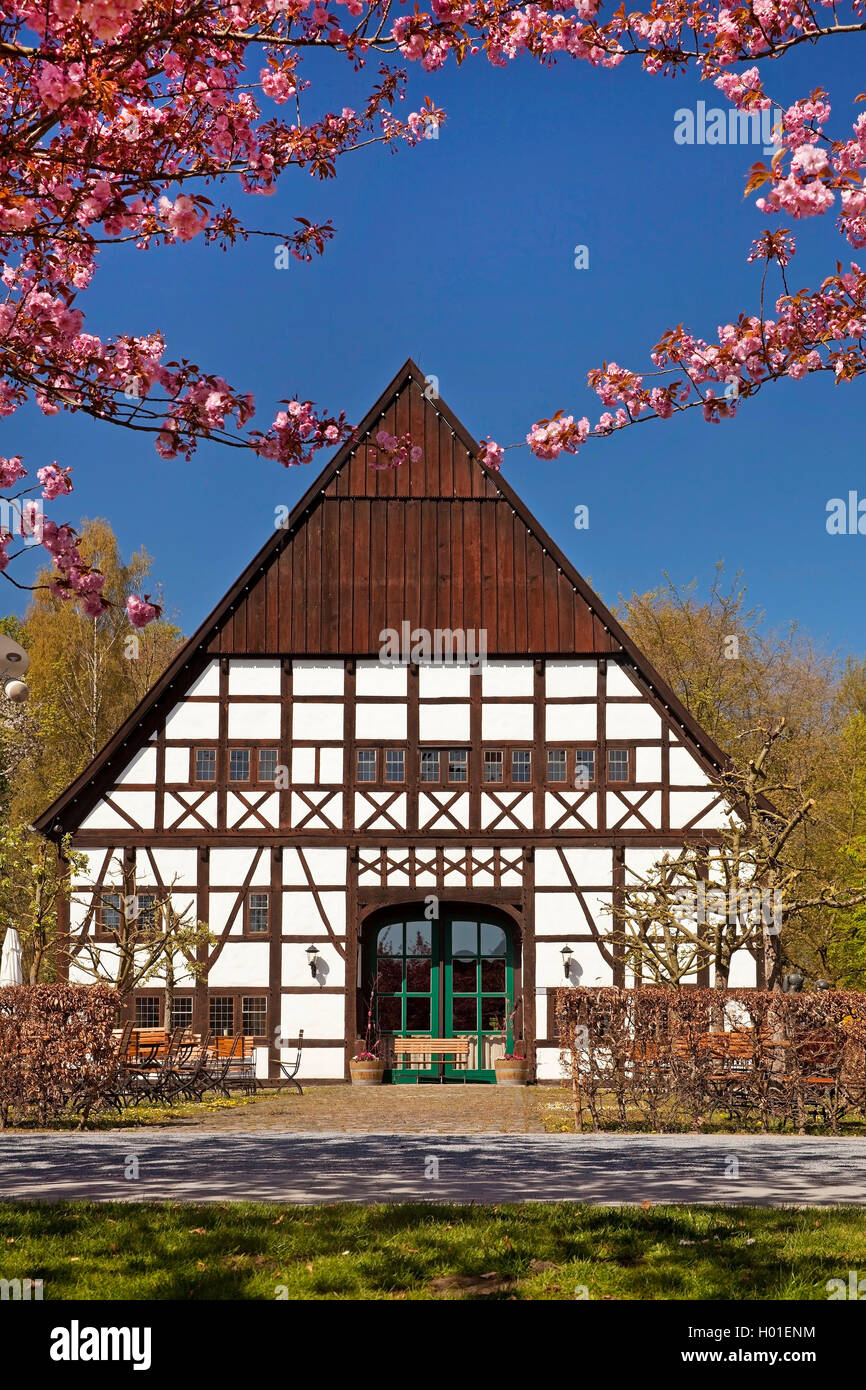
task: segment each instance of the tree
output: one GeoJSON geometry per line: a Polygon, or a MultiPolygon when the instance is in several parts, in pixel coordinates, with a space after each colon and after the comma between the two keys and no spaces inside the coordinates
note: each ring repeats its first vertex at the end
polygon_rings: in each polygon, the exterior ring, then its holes
{"type": "MultiPolygon", "coordinates": [[[[157,330],[139,337],[120,332],[107,343],[86,331],[80,306],[105,244],[164,247],[199,236],[224,249],[251,235],[275,237],[280,251],[305,261],[322,252],[335,230],[298,216],[294,230],[249,228],[227,204],[217,208],[203,190],[237,184],[245,194],[268,194],[290,168],[334,178],[339,157],[371,144],[417,143],[446,119],[430,98],[402,122],[394,114],[405,72],[380,60],[393,55],[432,74],[452,56],[460,65],[481,54],[498,67],[526,55],[544,64],[567,58],[606,70],[638,61],[649,74],[672,76],[690,66],[712,81],[731,105],[730,117],[747,124],[773,105],[759,67],[801,46],[866,31],[856,4],[814,10],[807,0],[757,7],[663,1],[647,11],[603,13],[599,0],[559,9],[547,0],[526,8],[489,0],[433,0],[432,12],[402,13],[390,1],[198,0],[180,7],[165,0],[18,0],[0,8],[0,64],[5,100],[0,120],[5,182],[0,198],[0,243],[6,299],[0,307],[0,410],[7,415],[31,398],[49,415],[64,408],[152,434],[163,457],[189,456],[203,437],[291,465],[310,461],[316,450],[352,435],[344,417],[317,412],[310,400],[292,399],[264,432],[245,429],[255,410],[252,395],[188,361],[165,363],[166,345],[157,330]],[[310,57],[317,52],[343,57],[356,69],[380,59],[363,108],[310,114],[310,57]]],[[[699,408],[711,423],[729,417],[768,383],[829,371],[838,382],[852,381],[866,368],[866,274],[836,263],[818,288],[789,293],[785,270],[796,247],[786,228],[761,232],[747,258],[763,264],[758,306],[725,324],[714,343],[678,326],[665,332],[651,353],[653,383],[611,361],[587,374],[605,409],[596,424],[559,412],[532,425],[525,442],[539,458],[553,458],[621,428],[699,408]],[[770,268],[779,275],[781,293],[772,310],[765,305],[770,268]]],[[[826,133],[831,107],[819,89],[784,109],[771,166],[754,165],[746,185],[764,216],[820,216],[839,203],[839,229],[854,248],[866,245],[866,115],[856,119],[852,135],[826,133]]],[[[71,491],[69,470],[53,464],[36,472],[42,498],[22,501],[34,487],[14,494],[20,520],[0,534],[0,569],[7,569],[13,536],[36,528],[54,563],[53,591],[76,596],[88,614],[98,616],[107,600],[101,571],[84,561],[73,528],[40,519],[39,506],[71,491]]],[[[381,433],[371,454],[383,466],[399,466],[417,446],[381,433]]],[[[135,626],[159,616],[148,596],[131,595],[126,606],[135,626]]],[[[0,461],[0,487],[14,488],[26,475],[18,456],[0,461]]],[[[500,467],[504,450],[490,439],[480,455],[490,467],[500,467]]]]}
{"type": "MultiPolygon", "coordinates": [[[[28,823],[79,774],[130,713],[174,655],[182,641],[179,628],[160,619],[138,633],[130,630],[120,602],[112,602],[98,617],[89,617],[70,603],[39,588],[19,632],[30,657],[31,700],[4,735],[10,793],[9,815],[12,823],[28,823]]],[[[151,561],[145,549],[138,550],[126,564],[119,553],[116,539],[107,521],[85,521],[80,542],[82,551],[105,577],[105,592],[113,599],[121,598],[130,586],[141,586],[150,572],[151,561]]]]}
{"type": "Polygon", "coordinates": [[[58,909],[62,901],[69,898],[69,877],[66,866],[74,872],[83,871],[87,857],[70,850],[70,837],[63,837],[60,856],[55,845],[31,833],[23,827],[2,826],[0,830],[0,923],[18,929],[22,945],[24,969],[30,984],[56,977],[56,949],[58,926],[58,909]]]}
{"type": "Polygon", "coordinates": [[[759,753],[737,763],[733,761],[718,775],[717,788],[729,806],[728,827],[720,832],[718,846],[686,846],[675,855],[666,854],[646,876],[634,873],[619,898],[616,919],[607,936],[620,947],[637,976],[648,973],[652,982],[679,985],[705,962],[711,966],[716,987],[727,988],[736,951],[763,949],[767,988],[780,989],[785,928],[811,911],[838,912],[866,903],[866,863],[860,864],[860,888],[846,889],[821,877],[815,866],[804,862],[796,836],[815,810],[813,798],[797,798],[782,812],[773,800],[781,794],[788,798],[796,790],[778,774],[776,753],[787,735],[783,721],[765,732],[759,753]]]}
{"type": "Polygon", "coordinates": [[[70,933],[67,948],[69,966],[99,982],[110,982],[124,1000],[153,980],[166,981],[166,1020],[170,1022],[174,988],[178,974],[197,977],[206,973],[207,963],[199,958],[201,948],[207,948],[214,940],[206,924],[196,918],[191,902],[178,906],[175,900],[181,892],[176,879],[158,891],[139,892],[136,888],[133,873],[125,872],[121,891],[102,891],[95,894],[93,903],[80,928],[70,933]],[[98,935],[94,931],[94,917],[97,917],[98,935]]]}

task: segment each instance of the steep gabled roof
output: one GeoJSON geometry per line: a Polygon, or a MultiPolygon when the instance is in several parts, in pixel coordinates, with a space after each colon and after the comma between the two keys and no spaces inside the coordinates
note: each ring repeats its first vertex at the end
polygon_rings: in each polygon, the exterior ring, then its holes
{"type": "Polygon", "coordinates": [[[722,766],[726,760],[502,477],[478,461],[479,446],[412,360],[408,360],[346,442],[179,653],[119,730],[69,788],[36,820],[35,829],[56,836],[87,814],[111,768],[123,767],[210,658],[221,656],[376,656],[382,630],[410,622],[411,628],[485,630],[488,657],[613,655],[632,664],[711,765],[722,766]],[[422,445],[423,457],[396,470],[371,469],[372,441],[380,428],[422,445]]]}

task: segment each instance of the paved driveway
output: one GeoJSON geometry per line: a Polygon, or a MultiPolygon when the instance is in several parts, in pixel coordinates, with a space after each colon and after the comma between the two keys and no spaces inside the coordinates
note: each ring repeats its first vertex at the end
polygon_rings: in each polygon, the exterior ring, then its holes
{"type": "Polygon", "coordinates": [[[0,1199],[218,1201],[245,1199],[294,1203],[349,1201],[515,1202],[570,1199],[595,1204],[680,1203],[866,1205],[866,1140],[751,1136],[493,1135],[479,1136],[380,1134],[353,1135],[246,1133],[212,1134],[195,1132],[76,1135],[10,1134],[0,1137],[0,1199]]]}

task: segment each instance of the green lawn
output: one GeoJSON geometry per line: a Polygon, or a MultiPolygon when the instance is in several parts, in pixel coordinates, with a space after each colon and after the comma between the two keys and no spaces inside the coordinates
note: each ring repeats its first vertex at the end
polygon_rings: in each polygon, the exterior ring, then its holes
{"type": "Polygon", "coordinates": [[[746,1299],[827,1299],[826,1280],[847,1277],[851,1268],[866,1274],[866,1223],[862,1209],[786,1209],[657,1207],[609,1209],[560,1204],[491,1207],[410,1205],[289,1207],[242,1203],[228,1205],[56,1204],[29,1203],[0,1206],[0,1278],[43,1278],[45,1299],[393,1299],[470,1298],[573,1300],[584,1285],[589,1298],[741,1300],[746,1299]]]}

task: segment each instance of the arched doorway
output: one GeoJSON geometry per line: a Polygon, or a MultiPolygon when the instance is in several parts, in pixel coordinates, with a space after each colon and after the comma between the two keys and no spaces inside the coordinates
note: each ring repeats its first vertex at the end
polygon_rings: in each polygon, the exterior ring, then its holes
{"type": "Polygon", "coordinates": [[[410,905],[378,911],[364,924],[363,987],[365,1001],[372,1000],[373,1016],[382,1040],[382,1056],[386,1063],[385,1079],[395,1082],[419,1080],[418,1068],[394,1067],[390,1040],[401,1036],[468,1037],[471,1044],[467,1068],[447,1062],[432,1063],[421,1071],[420,1080],[495,1081],[494,1060],[513,1050],[515,1011],[515,967],[519,955],[515,925],[505,914],[488,907],[440,904],[439,917],[428,920],[422,906],[410,905]]]}

